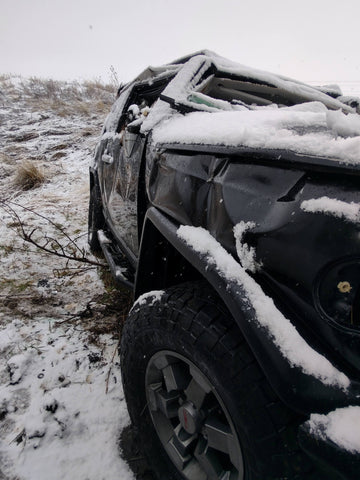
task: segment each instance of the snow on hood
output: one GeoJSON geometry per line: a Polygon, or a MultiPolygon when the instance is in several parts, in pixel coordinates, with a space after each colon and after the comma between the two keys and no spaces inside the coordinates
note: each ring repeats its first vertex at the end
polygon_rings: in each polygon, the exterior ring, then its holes
{"type": "MultiPolygon", "coordinates": [[[[328,128],[326,107],[323,105],[323,111],[316,111],[313,104],[308,104],[308,111],[299,110],[298,106],[285,108],[262,109],[243,111],[220,112],[216,113],[200,112],[189,113],[185,116],[177,114],[158,125],[153,132],[153,140],[157,143],[170,143],[210,145],[243,146],[254,148],[288,150],[293,152],[336,159],[349,164],[360,164],[360,133],[355,137],[343,138],[333,134],[328,128]]],[[[349,123],[354,119],[349,118],[349,123]]],[[[356,130],[356,124],[352,130],[356,130]]],[[[356,121],[358,116],[354,115],[356,121]]]]}
{"type": "Polygon", "coordinates": [[[346,138],[347,137],[351,137],[360,136],[360,115],[354,114],[350,114],[346,115],[339,110],[337,111],[327,111],[327,124],[328,128],[332,130],[336,134],[346,138]]]}

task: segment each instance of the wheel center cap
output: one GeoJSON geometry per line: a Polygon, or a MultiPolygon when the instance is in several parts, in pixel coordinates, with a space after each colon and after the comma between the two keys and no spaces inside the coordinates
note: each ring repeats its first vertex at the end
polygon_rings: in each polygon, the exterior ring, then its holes
{"type": "Polygon", "coordinates": [[[201,425],[203,420],[203,416],[191,402],[186,402],[178,409],[178,415],[180,422],[182,426],[186,432],[192,435],[198,431],[201,425]]]}

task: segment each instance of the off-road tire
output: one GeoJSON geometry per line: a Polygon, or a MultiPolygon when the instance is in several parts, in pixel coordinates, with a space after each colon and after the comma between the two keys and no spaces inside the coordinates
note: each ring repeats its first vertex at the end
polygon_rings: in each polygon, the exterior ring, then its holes
{"type": "Polygon", "coordinates": [[[318,479],[323,478],[319,473],[315,475],[308,459],[300,450],[296,439],[298,426],[304,419],[283,405],[268,383],[233,319],[215,292],[203,283],[188,283],[168,289],[161,295],[149,295],[136,304],[131,311],[123,329],[120,350],[121,365],[125,395],[131,419],[138,432],[142,447],[157,477],[162,480],[185,479],[165,451],[154,426],[145,389],[149,369],[157,355],[168,352],[195,365],[214,388],[235,428],[243,459],[244,471],[238,478],[243,480],[318,479]]]}

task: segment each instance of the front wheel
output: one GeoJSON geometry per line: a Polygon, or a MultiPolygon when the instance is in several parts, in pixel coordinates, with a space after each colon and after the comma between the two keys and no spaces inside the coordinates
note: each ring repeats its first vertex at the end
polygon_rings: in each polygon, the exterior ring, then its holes
{"type": "Polygon", "coordinates": [[[184,284],[161,293],[149,294],[131,310],[123,331],[120,350],[124,390],[131,418],[138,431],[143,449],[159,479],[206,480],[307,479],[308,462],[304,460],[296,442],[297,426],[302,419],[284,406],[271,389],[231,316],[215,293],[202,284],[184,284]]]}

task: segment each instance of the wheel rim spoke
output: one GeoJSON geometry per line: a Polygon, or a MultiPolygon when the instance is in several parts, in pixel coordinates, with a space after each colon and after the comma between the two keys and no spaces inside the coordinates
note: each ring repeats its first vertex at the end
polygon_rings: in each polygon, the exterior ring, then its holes
{"type": "Polygon", "coordinates": [[[150,410],[155,411],[159,410],[169,419],[177,417],[178,413],[178,405],[180,396],[178,392],[174,391],[168,392],[162,388],[162,383],[156,383],[148,385],[148,398],[149,406],[150,410]]]}
{"type": "Polygon", "coordinates": [[[208,443],[205,439],[201,439],[198,444],[195,450],[194,454],[200,465],[207,475],[208,480],[217,480],[221,479],[224,473],[223,469],[216,455],[209,447],[208,443]]]}
{"type": "Polygon", "coordinates": [[[197,434],[191,435],[184,431],[180,424],[175,428],[174,432],[173,441],[174,439],[174,444],[179,451],[182,455],[186,455],[189,454],[193,446],[194,442],[196,442],[197,438],[197,434]]]}
{"type": "Polygon", "coordinates": [[[171,458],[179,470],[183,471],[188,463],[191,461],[192,457],[190,454],[182,454],[177,445],[176,444],[176,437],[172,437],[169,441],[168,444],[168,448],[167,450],[171,458]]]}
{"type": "Polygon", "coordinates": [[[192,451],[193,445],[196,441],[198,435],[191,435],[187,434],[179,424],[174,430],[174,434],[170,439],[168,443],[169,447],[169,452],[171,457],[179,469],[183,470],[192,459],[192,451]]]}
{"type": "Polygon", "coordinates": [[[226,425],[220,420],[215,417],[210,417],[205,423],[203,429],[203,434],[207,439],[209,447],[220,451],[229,455],[230,460],[237,470],[242,470],[242,455],[229,425],[226,425]]]}
{"type": "Polygon", "coordinates": [[[191,381],[185,391],[186,398],[190,401],[199,409],[200,409],[206,396],[211,390],[211,386],[192,368],[190,368],[190,373],[192,377],[191,381]]]}
{"type": "Polygon", "coordinates": [[[163,375],[167,391],[169,392],[173,390],[184,390],[189,382],[189,376],[183,364],[179,362],[173,363],[169,365],[162,370],[163,375]]]}

